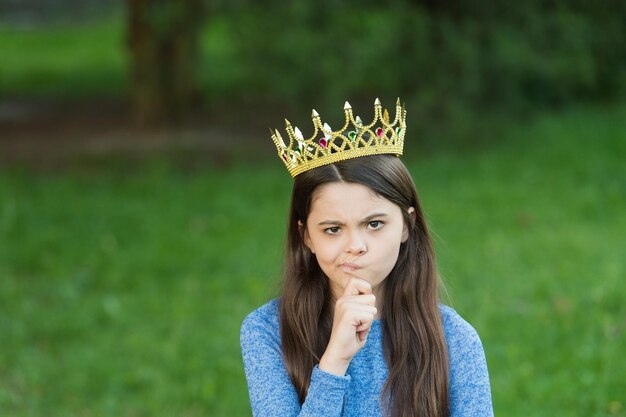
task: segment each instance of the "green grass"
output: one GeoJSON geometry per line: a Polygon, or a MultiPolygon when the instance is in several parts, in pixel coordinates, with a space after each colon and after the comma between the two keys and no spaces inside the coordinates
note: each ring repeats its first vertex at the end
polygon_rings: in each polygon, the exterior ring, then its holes
{"type": "MultiPolygon", "coordinates": [[[[90,23],[22,28],[0,24],[0,95],[14,96],[86,98],[95,95],[109,97],[124,96],[129,86],[129,52],[127,48],[125,22],[121,15],[90,23]]],[[[223,18],[214,17],[209,25],[205,25],[200,33],[201,66],[198,79],[204,91],[211,95],[230,94],[249,75],[237,56],[238,48],[233,30],[223,18]]]]}
{"type": "Polygon", "coordinates": [[[0,61],[0,95],[85,97],[94,94],[109,96],[118,96],[123,94],[128,85],[127,62],[123,21],[118,18],[79,25],[40,27],[24,29],[0,25],[0,50],[2,54],[0,61]]]}
{"type": "MultiPolygon", "coordinates": [[[[134,170],[98,169],[41,174],[20,170],[0,169],[0,416],[244,416],[250,414],[238,343],[239,324],[247,313],[277,293],[290,180],[277,158],[252,165],[236,164],[222,171],[209,167],[185,173],[157,160],[134,170]]],[[[440,270],[446,281],[453,306],[478,329],[484,343],[490,370],[496,416],[625,416],[626,334],[625,234],[626,226],[626,106],[571,110],[565,114],[545,116],[526,126],[509,126],[501,143],[476,153],[445,151],[407,158],[435,236],[440,270]]],[[[415,144],[407,143],[408,152],[417,153],[415,144]]]]}

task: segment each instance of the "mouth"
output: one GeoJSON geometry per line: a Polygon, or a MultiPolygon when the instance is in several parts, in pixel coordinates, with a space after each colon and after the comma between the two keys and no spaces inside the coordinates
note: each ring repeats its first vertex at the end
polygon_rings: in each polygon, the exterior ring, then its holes
{"type": "Polygon", "coordinates": [[[359,265],[351,263],[344,263],[339,265],[341,270],[345,272],[354,272],[360,269],[361,268],[359,265]]]}

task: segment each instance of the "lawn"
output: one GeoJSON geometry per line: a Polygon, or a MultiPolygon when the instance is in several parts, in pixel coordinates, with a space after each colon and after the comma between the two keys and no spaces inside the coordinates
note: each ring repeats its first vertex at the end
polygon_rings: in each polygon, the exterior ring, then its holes
{"type": "MultiPolygon", "coordinates": [[[[125,97],[129,86],[130,53],[127,46],[124,15],[120,14],[103,19],[70,24],[27,27],[23,28],[0,23],[0,96],[87,98],[93,95],[109,97],[125,97]]],[[[202,90],[205,94],[226,96],[249,76],[245,67],[237,55],[238,51],[234,33],[223,18],[215,17],[200,32],[200,49],[202,68],[198,76],[202,90]]]]}
{"type": "Polygon", "coordinates": [[[0,95],[11,96],[36,96],[86,97],[96,93],[101,95],[114,96],[123,95],[128,82],[127,77],[127,58],[125,49],[123,21],[117,18],[104,21],[90,22],[80,25],[63,25],[28,28],[21,28],[0,24],[0,50],[2,54],[0,61],[0,95]]]}
{"type": "MultiPolygon", "coordinates": [[[[87,170],[70,169],[52,174],[0,167],[0,416],[245,416],[250,414],[238,343],[240,323],[247,313],[278,293],[290,178],[277,158],[267,161],[183,170],[157,159],[129,169],[116,164],[87,170]]],[[[496,416],[626,416],[626,306],[626,214],[626,105],[582,107],[501,128],[503,138],[474,153],[449,149],[419,154],[418,139],[407,142],[407,161],[414,177],[436,241],[440,271],[449,292],[446,300],[476,327],[483,341],[489,365],[496,416]]]]}

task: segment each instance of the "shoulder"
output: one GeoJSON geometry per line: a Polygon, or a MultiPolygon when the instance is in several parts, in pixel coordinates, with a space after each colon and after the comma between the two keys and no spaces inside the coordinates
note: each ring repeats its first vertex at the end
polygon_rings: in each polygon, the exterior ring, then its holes
{"type": "Polygon", "coordinates": [[[454,354],[465,354],[477,349],[482,353],[482,344],[479,336],[475,328],[464,319],[452,308],[441,303],[439,307],[440,310],[445,336],[450,356],[457,356],[454,354]]]}
{"type": "Polygon", "coordinates": [[[260,336],[279,342],[280,338],[279,303],[279,299],[274,299],[256,309],[246,316],[243,321],[241,326],[240,337],[242,344],[247,340],[256,339],[260,336]]]}
{"type": "Polygon", "coordinates": [[[450,416],[493,416],[488,369],[482,343],[475,329],[456,312],[452,308],[441,305],[440,308],[447,346],[449,363],[450,399],[450,416]]]}
{"type": "Polygon", "coordinates": [[[266,322],[274,322],[278,323],[279,313],[279,298],[276,298],[259,307],[247,315],[243,323],[245,324],[250,321],[259,320],[266,322]]]}
{"type": "Polygon", "coordinates": [[[452,334],[453,333],[467,335],[471,335],[476,334],[476,330],[452,308],[444,304],[440,304],[439,307],[440,312],[444,329],[446,332],[446,336],[448,333],[452,334]]]}
{"type": "Polygon", "coordinates": [[[440,306],[448,353],[451,381],[470,378],[475,381],[481,379],[488,381],[485,355],[482,343],[476,330],[454,310],[447,306],[440,306]]]}

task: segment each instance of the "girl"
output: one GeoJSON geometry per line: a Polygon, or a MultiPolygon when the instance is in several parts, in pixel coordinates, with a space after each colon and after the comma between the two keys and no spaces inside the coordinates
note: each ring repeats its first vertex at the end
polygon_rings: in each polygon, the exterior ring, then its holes
{"type": "Polygon", "coordinates": [[[288,223],[286,260],[282,295],[248,315],[241,327],[241,345],[253,416],[493,416],[487,367],[481,342],[475,330],[452,309],[438,302],[438,281],[432,244],[411,176],[397,155],[401,154],[405,130],[405,113],[398,101],[395,120],[391,122],[376,99],[374,121],[366,127],[359,118],[354,119],[346,102],[346,125],[334,133],[313,111],[314,136],[307,140],[288,124],[289,146],[285,145],[277,130],[273,136],[281,158],[295,177],[288,223]],[[318,131],[324,136],[317,140],[318,131]]]}

